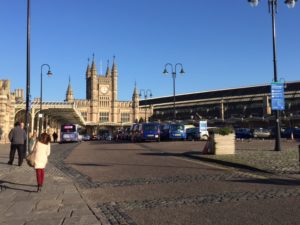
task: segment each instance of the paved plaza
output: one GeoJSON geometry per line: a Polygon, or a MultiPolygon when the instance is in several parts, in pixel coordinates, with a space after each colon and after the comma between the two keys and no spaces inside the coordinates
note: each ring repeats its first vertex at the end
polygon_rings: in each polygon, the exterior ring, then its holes
{"type": "Polygon", "coordinates": [[[300,181],[298,147],[299,141],[282,141],[283,152],[273,152],[274,141],[270,140],[236,141],[236,155],[226,156],[205,155],[201,153],[206,142],[162,142],[140,143],[100,142],[96,141],[68,144],[52,144],[52,150],[49,163],[46,169],[45,186],[42,192],[36,193],[35,171],[24,163],[21,167],[16,166],[16,158],[13,166],[7,165],[9,149],[9,145],[0,145],[0,224],[19,225],[49,225],[65,225],[74,224],[85,225],[104,224],[158,225],[221,224],[285,224],[298,225],[300,220],[300,181]]]}

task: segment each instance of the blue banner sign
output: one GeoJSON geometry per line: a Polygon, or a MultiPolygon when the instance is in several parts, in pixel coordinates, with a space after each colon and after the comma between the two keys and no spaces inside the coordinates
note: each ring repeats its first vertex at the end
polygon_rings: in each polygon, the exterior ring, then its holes
{"type": "Polygon", "coordinates": [[[271,104],[272,110],[285,110],[285,106],[284,91],[284,83],[278,82],[272,82],[271,87],[271,104]]]}

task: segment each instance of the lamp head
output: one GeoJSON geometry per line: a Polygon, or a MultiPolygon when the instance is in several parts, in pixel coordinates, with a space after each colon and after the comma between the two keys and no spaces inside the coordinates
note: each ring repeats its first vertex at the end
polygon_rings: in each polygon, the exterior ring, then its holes
{"type": "Polygon", "coordinates": [[[297,1],[298,0],[285,0],[285,4],[286,4],[288,8],[294,8],[297,1]]]}
{"type": "Polygon", "coordinates": [[[183,68],[181,68],[180,73],[181,74],[185,74],[185,72],[183,68]]]}
{"type": "Polygon", "coordinates": [[[47,74],[49,78],[50,77],[53,75],[51,71],[52,70],[48,70],[47,74]]]}
{"type": "Polygon", "coordinates": [[[255,7],[259,4],[259,0],[248,0],[249,4],[253,7],[255,7]]]}
{"type": "Polygon", "coordinates": [[[167,69],[165,68],[163,72],[164,75],[167,75],[168,73],[167,69]]]}

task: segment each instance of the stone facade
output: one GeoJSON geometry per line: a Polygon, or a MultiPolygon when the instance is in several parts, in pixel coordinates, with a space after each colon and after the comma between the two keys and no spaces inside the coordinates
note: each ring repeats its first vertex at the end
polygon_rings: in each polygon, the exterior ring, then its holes
{"type": "MultiPolygon", "coordinates": [[[[139,100],[140,100],[137,87],[135,85],[132,97],[132,101],[118,101],[118,72],[117,65],[114,58],[111,69],[107,64],[106,74],[98,74],[94,59],[93,59],[92,63],[87,65],[85,77],[86,77],[86,99],[76,99],[75,100],[70,80],[66,94],[65,102],[75,103],[78,111],[80,111],[86,122],[86,125],[92,129],[90,133],[96,133],[100,130],[106,129],[110,131],[117,127],[128,125],[140,120],[142,117],[144,120],[145,110],[139,107],[139,100]]],[[[149,109],[146,111],[148,119],[152,114],[153,110],[149,109]]]]}
{"type": "Polygon", "coordinates": [[[15,117],[15,93],[11,93],[10,90],[10,81],[8,80],[0,80],[0,130],[1,138],[0,143],[8,143],[8,134],[11,128],[13,128],[15,117]]]}
{"type": "MultiPolygon", "coordinates": [[[[118,101],[118,73],[117,66],[114,59],[111,69],[108,64],[105,74],[98,74],[94,59],[93,58],[92,64],[88,64],[85,76],[86,78],[86,99],[78,99],[74,98],[73,91],[70,78],[67,89],[65,103],[71,103],[81,115],[84,119],[89,134],[97,134],[102,130],[112,133],[114,130],[123,126],[129,126],[134,122],[147,119],[152,116],[153,110],[152,108],[148,109],[144,107],[139,107],[139,96],[137,88],[135,84],[132,97],[132,101],[118,101]]],[[[13,127],[15,120],[24,121],[25,112],[24,91],[23,89],[16,89],[15,92],[10,92],[10,80],[0,80],[0,135],[2,132],[2,136],[0,143],[7,143],[8,141],[7,137],[10,130],[13,127]]],[[[34,119],[31,120],[30,126],[30,130],[37,129],[39,120],[36,117],[39,110],[40,99],[36,97],[32,103],[32,108],[30,112],[34,119]]],[[[53,120],[51,118],[51,113],[47,114],[44,127],[50,126],[58,130],[60,126],[58,123],[52,124],[53,120]]],[[[56,108],[57,106],[48,102],[43,104],[44,111],[52,107],[56,108]]]]}

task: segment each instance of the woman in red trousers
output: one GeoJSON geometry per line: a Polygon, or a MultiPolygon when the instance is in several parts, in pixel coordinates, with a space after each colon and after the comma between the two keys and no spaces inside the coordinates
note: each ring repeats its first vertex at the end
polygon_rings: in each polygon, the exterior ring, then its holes
{"type": "Polygon", "coordinates": [[[45,168],[48,161],[48,157],[50,154],[50,139],[48,134],[46,133],[42,133],[40,139],[37,143],[35,147],[36,154],[35,155],[35,166],[37,181],[37,192],[40,192],[42,188],[44,180],[45,168]]]}

